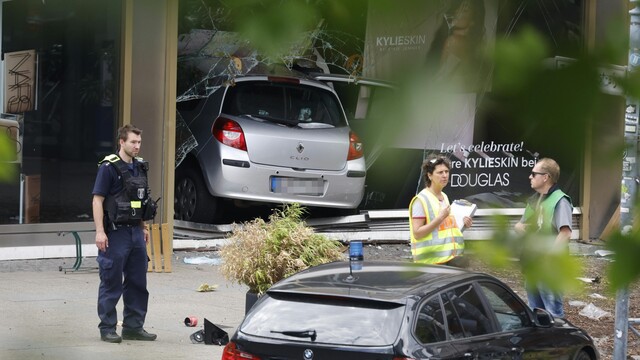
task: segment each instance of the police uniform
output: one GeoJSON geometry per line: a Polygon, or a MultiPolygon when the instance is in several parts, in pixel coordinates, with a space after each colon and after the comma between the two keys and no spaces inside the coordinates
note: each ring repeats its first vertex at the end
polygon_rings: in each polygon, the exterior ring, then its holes
{"type": "Polygon", "coordinates": [[[117,314],[116,305],[122,295],[124,305],[123,318],[123,330],[139,330],[143,328],[147,311],[149,295],[147,288],[147,273],[148,259],[143,229],[144,212],[150,200],[150,195],[147,178],[148,165],[140,158],[135,158],[131,164],[126,163],[113,153],[100,162],[95,184],[92,194],[104,197],[103,208],[105,214],[104,226],[109,242],[105,251],[99,251],[97,259],[99,266],[100,283],[98,299],[99,330],[103,334],[115,331],[117,322],[117,314]]]}

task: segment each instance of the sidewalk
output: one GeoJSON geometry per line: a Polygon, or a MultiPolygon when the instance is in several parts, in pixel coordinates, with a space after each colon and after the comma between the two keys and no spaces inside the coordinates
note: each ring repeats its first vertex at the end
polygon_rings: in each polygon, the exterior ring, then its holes
{"type": "MultiPolygon", "coordinates": [[[[150,300],[145,327],[149,332],[158,334],[158,339],[152,342],[124,341],[120,344],[111,344],[100,341],[96,306],[99,281],[97,271],[68,273],[58,271],[59,265],[70,266],[75,259],[59,259],[0,261],[0,306],[3,314],[0,318],[0,359],[12,360],[35,359],[89,359],[93,360],[138,359],[220,359],[223,347],[215,345],[193,344],[190,339],[191,334],[203,328],[205,318],[227,331],[230,337],[243,318],[246,288],[230,284],[220,275],[218,266],[185,264],[183,259],[204,256],[214,257],[214,253],[192,252],[175,252],[173,259],[173,273],[148,273],[148,285],[150,300]],[[203,283],[220,285],[215,292],[196,292],[197,288],[203,283]],[[198,326],[189,328],[183,324],[186,316],[197,316],[198,326]]],[[[96,258],[86,258],[83,266],[93,266],[96,258]]],[[[119,321],[122,319],[122,300],[118,306],[119,321]]]]}

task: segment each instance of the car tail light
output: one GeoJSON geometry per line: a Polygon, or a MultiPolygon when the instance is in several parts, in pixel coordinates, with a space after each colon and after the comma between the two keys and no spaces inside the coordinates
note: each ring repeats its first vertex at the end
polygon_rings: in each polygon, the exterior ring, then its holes
{"type": "Polygon", "coordinates": [[[256,356],[246,352],[239,350],[234,342],[228,342],[223,351],[221,360],[259,360],[260,358],[256,356]]]}
{"type": "Polygon", "coordinates": [[[232,120],[220,117],[213,123],[212,132],[213,136],[221,143],[241,150],[247,151],[247,148],[244,134],[242,129],[238,123],[232,120]]]}
{"type": "Polygon", "coordinates": [[[352,160],[357,159],[363,156],[363,145],[359,138],[354,132],[350,132],[349,137],[349,145],[348,156],[347,160],[352,160]]]}

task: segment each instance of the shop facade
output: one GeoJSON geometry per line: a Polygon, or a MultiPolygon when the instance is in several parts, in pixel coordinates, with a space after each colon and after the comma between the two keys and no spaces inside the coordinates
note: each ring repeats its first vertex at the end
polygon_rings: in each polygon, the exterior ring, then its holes
{"type": "MultiPolygon", "coordinates": [[[[94,254],[91,207],[91,194],[98,161],[115,149],[114,138],[117,127],[129,122],[143,129],[143,151],[145,159],[152,163],[149,175],[151,188],[155,197],[162,197],[156,221],[172,225],[173,171],[174,165],[172,154],[175,124],[175,86],[178,2],[149,0],[137,1],[66,0],[44,1],[2,1],[2,54],[31,52],[34,56],[33,61],[2,76],[2,104],[15,104],[15,94],[3,90],[20,88],[21,104],[29,103],[33,106],[12,114],[3,109],[4,125],[16,121],[20,130],[14,139],[18,155],[12,165],[16,174],[14,181],[0,185],[0,259],[8,259],[75,256],[74,237],[65,232],[78,231],[88,255],[94,254]],[[28,69],[32,85],[24,81],[24,74],[28,69]]],[[[7,61],[3,55],[3,70],[7,61]]]]}
{"type": "MultiPolygon", "coordinates": [[[[143,155],[151,164],[149,179],[154,197],[162,197],[156,222],[173,226],[173,197],[175,158],[176,100],[179,0],[76,0],[4,0],[1,12],[3,67],[1,102],[5,128],[19,128],[14,134],[17,155],[11,164],[16,173],[14,182],[0,184],[0,259],[66,257],[76,255],[72,237],[59,234],[78,230],[86,255],[94,254],[91,212],[91,194],[97,162],[115,149],[114,130],[122,124],[131,123],[143,129],[143,155]]],[[[583,132],[585,146],[559,162],[566,164],[571,174],[565,184],[582,214],[580,233],[583,239],[598,238],[611,220],[619,202],[621,162],[604,163],[595,155],[608,151],[611,144],[622,139],[623,129],[624,97],[602,94],[602,101],[606,102],[607,114],[597,114],[590,127],[583,132]]],[[[554,55],[571,56],[605,42],[607,30],[615,20],[627,19],[628,3],[622,0],[610,1],[566,1],[566,13],[554,14],[555,18],[575,25],[574,31],[562,35],[574,43],[554,55]]],[[[494,37],[502,37],[510,22],[518,13],[520,7],[497,1],[485,1],[485,12],[494,11],[494,37]]],[[[500,129],[509,133],[509,127],[497,126],[488,117],[480,127],[476,118],[476,135],[468,141],[479,146],[492,143],[518,145],[501,134],[491,134],[484,143],[483,129],[500,129]]],[[[455,179],[461,187],[468,182],[491,184],[492,192],[504,185],[502,173],[485,175],[479,170],[460,175],[455,179]]],[[[526,141],[535,148],[545,148],[543,134],[526,141]]],[[[456,146],[454,142],[440,143],[433,148],[456,146]]],[[[399,39],[388,37],[381,40],[383,45],[399,39]]],[[[545,27],[543,15],[537,22],[537,26],[545,27]]],[[[417,150],[415,161],[419,162],[423,151],[417,150]]],[[[526,177],[526,166],[517,164],[522,173],[526,177]]],[[[420,43],[422,37],[416,36],[408,40],[420,43]]]]}

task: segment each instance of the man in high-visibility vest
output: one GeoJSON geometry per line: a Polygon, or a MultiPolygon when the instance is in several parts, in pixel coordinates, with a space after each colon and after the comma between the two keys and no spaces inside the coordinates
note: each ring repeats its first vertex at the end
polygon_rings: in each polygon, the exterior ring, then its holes
{"type": "MultiPolygon", "coordinates": [[[[409,207],[410,217],[411,251],[415,262],[430,264],[439,264],[457,266],[465,266],[462,256],[464,252],[464,242],[461,230],[462,224],[456,224],[455,218],[450,212],[450,203],[448,197],[442,190],[448,183],[449,179],[450,165],[449,160],[443,157],[435,157],[425,161],[422,166],[424,176],[425,188],[413,198],[409,207]]],[[[472,225],[471,217],[464,217],[464,224],[467,228],[472,225]]]]}
{"type": "MultiPolygon", "coordinates": [[[[542,158],[537,162],[529,176],[531,187],[536,192],[529,200],[522,218],[515,226],[516,233],[524,234],[531,231],[544,236],[549,236],[553,238],[553,244],[547,244],[551,247],[544,251],[559,252],[568,251],[568,245],[572,231],[572,212],[573,208],[570,197],[556,186],[560,175],[560,168],[555,160],[548,158],[542,158]]],[[[564,318],[563,306],[563,297],[561,293],[550,290],[548,286],[542,283],[532,284],[526,284],[528,301],[531,308],[542,308],[549,312],[555,317],[564,318]]]]}

